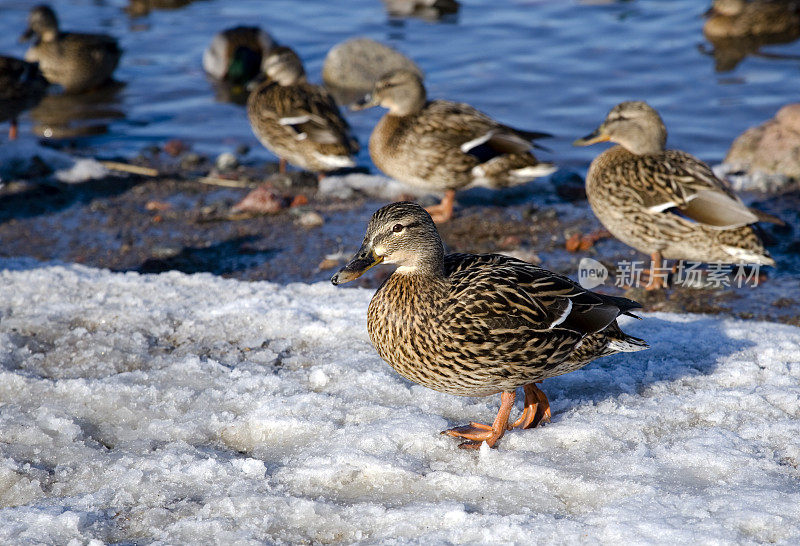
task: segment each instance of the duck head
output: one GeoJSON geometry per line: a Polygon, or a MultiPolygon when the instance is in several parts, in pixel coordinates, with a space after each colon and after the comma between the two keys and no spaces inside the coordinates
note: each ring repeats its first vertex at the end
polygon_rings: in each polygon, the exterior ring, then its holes
{"type": "Polygon", "coordinates": [[[31,9],[28,18],[28,27],[20,38],[20,41],[28,41],[35,36],[40,40],[45,42],[54,40],[58,35],[58,21],[55,13],[48,5],[39,5],[31,9]]]}
{"type": "Polygon", "coordinates": [[[280,46],[271,50],[262,63],[263,70],[269,79],[275,81],[282,86],[286,86],[293,85],[305,80],[306,76],[302,62],[298,55],[289,47],[280,46]]]}
{"type": "Polygon", "coordinates": [[[609,141],[619,144],[632,153],[639,155],[657,153],[664,150],[666,144],[667,132],[663,122],[658,112],[643,101],[627,101],[619,104],[611,109],[603,123],[588,135],[573,142],[575,146],[585,146],[600,142],[609,141]]]}
{"type": "Polygon", "coordinates": [[[377,81],[372,92],[368,94],[351,106],[351,110],[360,110],[376,106],[381,106],[388,109],[390,114],[400,116],[408,115],[420,110],[426,103],[426,91],[420,75],[415,72],[407,70],[397,70],[386,74],[377,81]]]}
{"type": "Polygon", "coordinates": [[[394,264],[398,265],[397,274],[442,274],[443,268],[444,248],[440,237],[433,221],[425,209],[414,203],[406,202],[397,202],[386,206],[375,212],[369,222],[364,240],[360,248],[349,262],[332,277],[331,282],[337,285],[355,280],[372,267],[381,263],[394,264]]]}

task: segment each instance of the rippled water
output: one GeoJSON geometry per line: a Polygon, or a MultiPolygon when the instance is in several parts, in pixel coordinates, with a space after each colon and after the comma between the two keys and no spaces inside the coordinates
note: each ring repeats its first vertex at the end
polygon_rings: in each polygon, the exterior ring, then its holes
{"type": "MultiPolygon", "coordinates": [[[[326,50],[346,38],[360,34],[391,44],[416,60],[426,73],[430,96],[466,101],[509,124],[556,133],[557,137],[546,144],[554,150],[551,159],[562,165],[585,167],[598,150],[594,148],[573,148],[569,142],[594,128],[613,104],[626,99],[645,99],[661,111],[670,132],[670,146],[683,148],[711,161],[720,161],[733,138],[743,130],[772,116],[781,105],[799,99],[800,60],[748,57],[731,72],[716,73],[713,58],[703,52],[702,16],[709,2],[697,0],[649,0],[583,3],[564,0],[516,1],[464,0],[456,18],[443,23],[388,18],[380,0],[199,0],[177,10],[156,10],[143,17],[131,17],[124,11],[125,1],[61,0],[52,2],[66,29],[113,33],[126,50],[115,76],[126,85],[80,106],[82,117],[99,117],[107,126],[107,134],[81,139],[78,145],[99,156],[136,155],[144,146],[177,137],[192,143],[198,150],[216,154],[243,144],[252,145],[254,157],[269,158],[252,135],[242,107],[217,101],[200,65],[201,52],[216,31],[240,24],[260,24],[280,41],[294,47],[305,60],[311,79],[318,82],[326,50]]],[[[15,42],[24,27],[26,14],[33,2],[0,0],[0,53],[22,55],[26,46],[15,42]]],[[[38,110],[24,116],[21,131],[29,137],[34,120],[60,115],[76,107],[62,97],[52,97],[38,110]]],[[[361,141],[365,143],[380,111],[349,115],[361,141]]],[[[767,52],[800,57],[800,44],[765,47],[767,52]]]]}

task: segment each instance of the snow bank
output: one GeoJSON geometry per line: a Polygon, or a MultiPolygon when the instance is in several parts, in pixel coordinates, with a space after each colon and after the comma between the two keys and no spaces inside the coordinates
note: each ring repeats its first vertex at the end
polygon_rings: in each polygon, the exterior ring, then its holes
{"type": "Polygon", "coordinates": [[[554,421],[541,429],[509,432],[496,450],[462,451],[438,430],[470,420],[492,421],[499,398],[471,399],[440,394],[401,380],[372,350],[364,327],[369,291],[320,284],[283,286],[173,273],[152,276],[5,260],[0,279],[0,543],[89,541],[141,543],[403,542],[634,543],[761,542],[798,543],[800,533],[800,328],[716,317],[657,314],[624,324],[628,331],[651,342],[652,350],[603,359],[580,371],[543,382],[553,404],[554,421]]]}

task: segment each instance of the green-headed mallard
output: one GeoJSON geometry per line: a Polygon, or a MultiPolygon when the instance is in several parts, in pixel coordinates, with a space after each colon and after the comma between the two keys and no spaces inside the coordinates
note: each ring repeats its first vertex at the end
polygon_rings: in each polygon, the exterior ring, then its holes
{"type": "Polygon", "coordinates": [[[10,120],[9,138],[13,140],[17,135],[17,116],[25,110],[34,106],[44,97],[48,84],[34,63],[29,63],[12,57],[0,56],[0,122],[10,120]]]}
{"type": "Polygon", "coordinates": [[[513,427],[532,428],[550,417],[549,402],[535,382],[579,369],[596,358],[624,351],[636,351],[647,348],[645,341],[623,334],[615,319],[641,306],[632,300],[589,292],[565,277],[508,256],[457,254],[445,255],[443,245],[431,216],[422,208],[414,203],[400,202],[385,206],[372,215],[363,244],[351,261],[332,278],[333,285],[352,281],[377,263],[397,264],[397,270],[378,288],[369,305],[367,323],[369,335],[379,355],[406,379],[445,393],[466,396],[485,396],[501,392],[501,407],[492,426],[474,423],[443,432],[466,440],[460,447],[477,448],[483,440],[493,447],[506,430],[513,427]],[[508,421],[518,387],[524,387],[525,402],[522,416],[512,424],[508,421]]]}
{"type": "Polygon", "coordinates": [[[406,69],[388,73],[377,82],[373,91],[353,107],[359,109],[379,105],[389,110],[374,128],[369,141],[370,156],[377,167],[388,175],[401,181],[433,191],[445,191],[441,204],[428,209],[438,223],[447,221],[452,214],[455,191],[469,185],[483,185],[496,188],[523,183],[555,171],[552,164],[539,162],[530,151],[532,139],[549,135],[518,130],[501,124],[469,105],[441,100],[427,101],[425,88],[419,75],[406,69]]]}
{"type": "Polygon", "coordinates": [[[276,45],[273,39],[268,33],[257,27],[239,26],[219,32],[214,36],[210,44],[203,54],[202,63],[204,69],[209,75],[218,80],[223,80],[236,85],[243,85],[263,72],[263,63],[269,53],[276,45]]]}
{"type": "Polygon", "coordinates": [[[330,94],[323,88],[308,82],[302,63],[296,53],[287,47],[278,47],[271,51],[264,63],[267,80],[250,93],[247,103],[248,117],[253,131],[262,144],[281,159],[281,171],[287,161],[306,170],[321,173],[354,166],[353,156],[358,150],[358,143],[350,136],[350,129],[330,94]]]}
{"type": "Polygon", "coordinates": [[[749,36],[778,35],[788,33],[800,33],[800,1],[794,0],[713,0],[711,7],[706,14],[708,18],[703,27],[703,32],[709,39],[722,38],[739,38],[749,36]]]}
{"type": "Polygon", "coordinates": [[[33,8],[29,14],[28,27],[20,39],[27,40],[35,36],[35,42],[25,54],[25,61],[38,62],[40,69],[49,82],[61,85],[66,93],[77,93],[92,89],[108,81],[117,66],[122,52],[115,38],[105,35],[64,32],[60,31],[55,13],[49,6],[41,5],[33,8]]]}
{"type": "MultiPolygon", "coordinates": [[[[575,141],[576,145],[587,145],[610,140],[620,145],[605,151],[592,161],[586,179],[586,193],[593,211],[604,226],[618,239],[637,250],[650,254],[654,262],[659,268],[664,258],[701,262],[774,264],[750,224],[761,221],[782,222],[776,218],[745,206],[723,180],[718,179],[705,163],[682,151],[665,149],[667,131],[659,114],[644,101],[622,102],[611,110],[603,123],[593,133],[575,141]]],[[[662,278],[651,278],[650,288],[662,288],[662,278]]]]}

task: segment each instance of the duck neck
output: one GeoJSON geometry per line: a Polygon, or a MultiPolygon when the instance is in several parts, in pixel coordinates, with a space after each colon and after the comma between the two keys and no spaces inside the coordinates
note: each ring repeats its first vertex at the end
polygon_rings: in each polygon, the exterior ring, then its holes
{"type": "Polygon", "coordinates": [[[403,263],[397,268],[396,273],[400,275],[410,275],[432,279],[444,279],[444,250],[440,241],[437,245],[421,249],[415,255],[413,260],[408,260],[403,263]]]}

